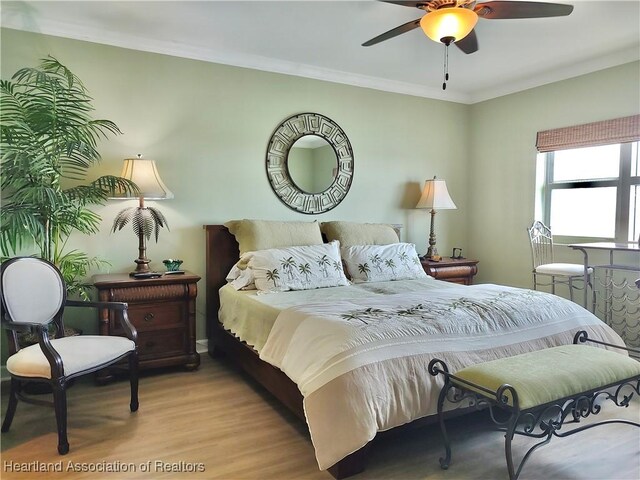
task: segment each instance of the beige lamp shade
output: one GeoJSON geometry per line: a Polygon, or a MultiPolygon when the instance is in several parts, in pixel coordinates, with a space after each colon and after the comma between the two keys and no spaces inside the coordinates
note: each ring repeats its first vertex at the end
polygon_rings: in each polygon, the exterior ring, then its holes
{"type": "Polygon", "coordinates": [[[474,28],[478,20],[478,16],[472,9],[457,7],[441,8],[427,13],[420,21],[420,25],[425,34],[431,39],[437,42],[447,43],[444,39],[455,42],[460,40],[467,36],[474,28]]]}
{"type": "Polygon", "coordinates": [[[449,209],[455,209],[457,208],[450,196],[445,181],[443,180],[438,180],[434,177],[433,179],[426,180],[422,195],[415,208],[436,210],[449,209]]]}
{"type": "MultiPolygon", "coordinates": [[[[173,193],[169,190],[163,182],[159,174],[154,160],[137,158],[133,159],[125,159],[120,176],[134,182],[140,190],[140,194],[134,198],[142,197],[149,200],[170,199],[174,197],[173,193]]],[[[116,198],[133,198],[123,195],[116,198]]]]}

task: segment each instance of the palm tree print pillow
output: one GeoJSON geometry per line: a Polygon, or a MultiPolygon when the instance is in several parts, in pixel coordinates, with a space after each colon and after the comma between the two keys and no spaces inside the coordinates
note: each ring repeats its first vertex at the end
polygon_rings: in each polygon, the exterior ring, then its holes
{"type": "Polygon", "coordinates": [[[388,245],[366,245],[343,247],[341,253],[351,280],[355,283],[424,278],[426,274],[422,267],[414,244],[406,243],[396,243],[388,245]]]}
{"type": "Polygon", "coordinates": [[[256,289],[263,292],[278,292],[292,290],[302,290],[349,285],[349,281],[345,277],[341,261],[339,243],[335,241],[326,244],[290,247],[279,249],[270,249],[247,253],[248,261],[247,267],[253,274],[256,289]]]}

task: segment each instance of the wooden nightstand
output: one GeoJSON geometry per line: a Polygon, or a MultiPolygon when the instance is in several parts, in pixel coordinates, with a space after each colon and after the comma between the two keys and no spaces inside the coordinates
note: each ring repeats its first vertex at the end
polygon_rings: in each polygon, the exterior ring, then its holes
{"type": "MultiPolygon", "coordinates": [[[[135,279],[126,274],[117,274],[97,275],[93,277],[93,284],[97,288],[100,301],[128,302],[128,316],[138,332],[139,365],[141,369],[179,365],[183,365],[189,369],[196,369],[200,363],[200,355],[196,352],[195,339],[195,302],[197,294],[197,283],[201,277],[188,272],[182,274],[166,275],[152,279],[135,279]]],[[[99,330],[101,335],[120,335],[124,334],[118,321],[111,310],[99,310],[99,330]]],[[[113,378],[111,372],[105,370],[98,372],[96,378],[98,382],[105,382],[113,378]]]]}
{"type": "Polygon", "coordinates": [[[444,257],[438,262],[432,261],[421,257],[421,263],[425,271],[428,275],[440,280],[467,285],[471,285],[473,278],[477,272],[477,268],[478,260],[468,259],[456,259],[448,257],[444,257]]]}

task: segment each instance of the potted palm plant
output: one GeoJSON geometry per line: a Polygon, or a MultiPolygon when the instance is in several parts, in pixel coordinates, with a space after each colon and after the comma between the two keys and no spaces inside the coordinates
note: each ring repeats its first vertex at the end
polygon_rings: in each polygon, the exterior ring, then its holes
{"type": "Polygon", "coordinates": [[[8,80],[0,80],[0,135],[2,204],[0,208],[0,252],[3,258],[17,254],[32,253],[50,261],[60,268],[70,292],[87,299],[89,286],[83,283],[90,269],[107,262],[66,246],[72,233],[93,234],[98,232],[101,219],[89,206],[104,204],[108,197],[119,191],[138,193],[134,182],[117,176],[105,175],[87,183],[88,169],[100,161],[97,145],[99,139],[121,133],[116,124],[108,120],[92,120],[92,100],[79,78],[52,56],[41,60],[39,68],[21,68],[8,80]]]}

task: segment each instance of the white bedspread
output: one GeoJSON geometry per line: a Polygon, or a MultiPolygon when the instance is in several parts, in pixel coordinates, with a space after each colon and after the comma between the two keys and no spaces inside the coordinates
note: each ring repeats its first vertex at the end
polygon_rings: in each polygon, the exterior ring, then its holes
{"type": "Polygon", "coordinates": [[[590,337],[622,345],[620,337],[592,314],[575,303],[546,293],[493,285],[435,289],[359,300],[346,300],[292,307],[280,312],[260,354],[261,358],[283,370],[298,386],[304,397],[304,409],[320,469],[326,469],[373,439],[376,433],[436,412],[437,397],[443,381],[428,374],[427,365],[434,356],[444,360],[453,372],[471,364],[571,342],[576,330],[587,329],[590,337]]]}

